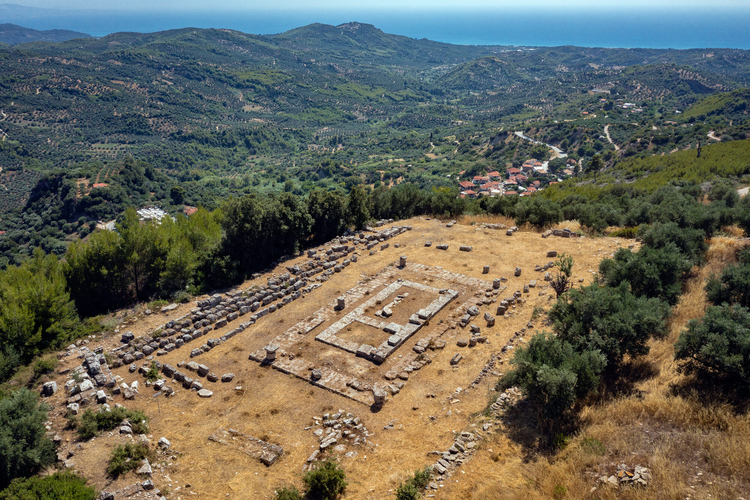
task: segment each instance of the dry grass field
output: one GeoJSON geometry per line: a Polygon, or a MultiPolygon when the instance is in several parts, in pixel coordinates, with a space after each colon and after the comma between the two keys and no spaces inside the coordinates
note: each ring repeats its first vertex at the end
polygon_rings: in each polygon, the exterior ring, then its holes
{"type": "MultiPolygon", "coordinates": [[[[235,373],[232,383],[202,381],[214,394],[207,400],[179,387],[171,398],[153,398],[154,390],[143,386],[132,402],[115,395],[114,401],[145,412],[150,418],[152,444],[164,435],[173,444],[174,458],[162,456],[154,468],[153,482],[172,499],[273,498],[275,489],[290,484],[302,487],[301,477],[308,458],[319,444],[312,432],[313,418],[341,410],[359,417],[370,433],[367,442],[335,453],[348,477],[347,499],[393,498],[396,487],[418,468],[435,463],[438,457],[430,452],[447,450],[459,432],[468,430],[482,435],[475,454],[427,495],[444,499],[465,498],[741,498],[750,484],[750,420],[727,407],[692,400],[672,360],[672,345],[688,320],[702,315],[706,305],[703,284],[707,276],[732,260],[739,240],[727,237],[712,240],[706,267],[696,271],[672,317],[670,337],[652,344],[652,351],[640,368],[646,375],[631,396],[597,403],[583,410],[583,428],[557,456],[537,454],[520,432],[484,411],[497,395],[493,389],[500,373],[507,369],[510,354],[503,354],[492,373],[474,388],[467,390],[490,358],[529,323],[536,309],[535,328],[522,332],[520,343],[544,327],[544,315],[555,295],[534,267],[548,263],[547,251],[571,254],[574,258],[573,279],[576,287],[592,282],[600,260],[634,241],[614,238],[542,238],[538,232],[522,231],[507,237],[505,231],[484,228],[481,223],[502,222],[502,218],[463,217],[453,228],[438,220],[413,219],[396,223],[414,228],[390,240],[388,249],[360,252],[360,259],[302,298],[269,315],[197,359],[217,374],[235,373]],[[403,389],[378,410],[248,359],[249,355],[352,288],[376,278],[403,255],[411,262],[479,279],[508,278],[499,300],[536,279],[539,285],[522,296],[527,300],[488,328],[480,318],[486,312],[495,315],[495,303],[482,306],[476,322],[489,342],[472,347],[457,347],[456,339],[468,336],[467,328],[448,329],[442,338],[447,344],[443,350],[428,351],[432,362],[411,374],[403,389]],[[221,445],[207,438],[220,428],[231,429],[284,447],[284,455],[270,468],[234,447],[221,445]],[[618,464],[649,466],[654,479],[647,489],[611,489],[600,484],[598,477],[611,474],[618,464]],[[456,367],[449,362],[456,352],[464,356],[456,367]],[[474,246],[471,252],[459,252],[461,243],[474,246]],[[442,242],[450,245],[446,252],[434,248],[442,242]],[[512,275],[516,266],[523,270],[519,278],[512,275]],[[482,274],[483,265],[490,265],[490,274],[482,274]],[[494,424],[484,433],[483,423],[494,424]]],[[[299,356],[374,381],[409,352],[419,336],[455,319],[453,310],[471,295],[464,291],[379,367],[313,339],[327,324],[320,325],[299,343],[299,356]]],[[[100,489],[117,490],[140,480],[132,473],[113,482],[104,472],[111,447],[132,438],[111,432],[79,444],[70,430],[64,430],[64,397],[61,390],[51,400],[53,429],[65,439],[64,448],[73,450],[75,466],[100,489]]],[[[141,335],[195,307],[195,301],[167,314],[138,315],[119,327],[141,335]]],[[[410,307],[422,307],[432,299],[416,291],[394,312],[404,322],[410,307]]],[[[439,288],[444,285],[407,268],[394,275],[439,288]]],[[[158,357],[163,364],[190,361],[188,347],[158,357]]],[[[379,333],[357,326],[340,334],[365,342],[379,333]]],[[[127,382],[144,379],[123,367],[113,371],[127,382]]],[[[277,275],[306,258],[299,256],[271,271],[277,275]]],[[[120,335],[113,335],[90,345],[116,346],[120,335]]],[[[270,273],[242,285],[265,284],[270,273]]],[[[343,315],[368,299],[364,297],[356,303],[348,303],[343,315]]],[[[63,357],[60,368],[80,362],[63,357]]]]}

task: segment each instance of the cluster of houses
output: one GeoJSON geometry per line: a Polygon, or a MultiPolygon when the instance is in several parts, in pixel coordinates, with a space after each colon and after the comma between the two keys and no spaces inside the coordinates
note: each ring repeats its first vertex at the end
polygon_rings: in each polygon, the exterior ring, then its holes
{"type": "MultiPolygon", "coordinates": [[[[515,195],[522,196],[530,195],[545,188],[540,179],[530,179],[531,176],[538,177],[545,177],[549,175],[547,169],[547,162],[543,163],[533,158],[528,160],[519,168],[514,167],[508,168],[505,174],[493,171],[481,176],[474,176],[473,179],[459,182],[460,194],[461,198],[477,198],[483,196],[495,197],[500,196],[511,196],[515,195]]],[[[573,176],[573,170],[566,169],[557,173],[562,176],[573,176]]],[[[557,179],[544,184],[549,185],[556,184],[561,179],[557,179]]],[[[459,172],[460,177],[466,172],[459,172]]]]}

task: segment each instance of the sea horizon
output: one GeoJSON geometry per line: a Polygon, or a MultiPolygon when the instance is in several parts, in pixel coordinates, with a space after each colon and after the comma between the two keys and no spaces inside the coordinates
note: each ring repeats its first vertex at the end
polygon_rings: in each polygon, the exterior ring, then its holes
{"type": "Polygon", "coordinates": [[[559,10],[549,9],[437,10],[429,11],[323,10],[187,11],[177,12],[153,11],[149,12],[119,11],[27,9],[0,3],[0,23],[11,23],[38,30],[67,29],[101,37],[118,32],[137,32],[148,33],[189,27],[231,29],[252,34],[274,34],[314,23],[337,25],[349,22],[372,24],[386,33],[461,45],[491,45],[531,47],[574,45],[588,47],[621,48],[688,49],[721,48],[750,49],[750,8],[717,10],[708,8],[694,9],[574,9],[559,10]]]}

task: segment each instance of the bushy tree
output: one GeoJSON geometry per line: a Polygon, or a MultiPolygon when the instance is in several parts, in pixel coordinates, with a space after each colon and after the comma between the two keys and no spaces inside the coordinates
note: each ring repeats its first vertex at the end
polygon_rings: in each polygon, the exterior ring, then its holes
{"type": "Polygon", "coordinates": [[[541,196],[531,196],[524,199],[515,206],[515,221],[517,225],[521,225],[527,222],[539,228],[545,228],[562,221],[563,214],[560,205],[541,196]]]}
{"type": "Polygon", "coordinates": [[[366,189],[362,184],[358,184],[353,186],[349,194],[347,205],[347,216],[348,223],[352,225],[357,229],[363,229],[370,218],[368,193],[366,189]]]}
{"type": "Polygon", "coordinates": [[[671,244],[689,260],[692,265],[696,265],[701,262],[708,247],[706,240],[706,232],[703,230],[679,225],[673,222],[666,223],[657,223],[650,226],[642,226],[639,230],[639,235],[642,239],[644,244],[654,249],[665,248],[671,244]]]}
{"type": "Polygon", "coordinates": [[[37,395],[24,388],[15,392],[10,396],[0,401],[0,489],[6,487],[13,479],[31,476],[55,460],[54,444],[46,435],[46,430],[44,424],[47,418],[47,407],[39,403],[37,395]]]}
{"type": "Polygon", "coordinates": [[[671,305],[675,305],[679,298],[682,287],[682,278],[691,268],[691,262],[684,257],[674,244],[669,243],[658,250],[645,245],[637,252],[622,248],[617,251],[613,259],[605,259],[600,262],[599,271],[602,278],[609,287],[617,287],[624,282],[630,283],[630,290],[637,296],[661,298],[671,305]]]}
{"type": "Polygon", "coordinates": [[[593,284],[586,287],[571,290],[553,305],[548,314],[560,339],[570,343],[577,352],[598,351],[606,356],[608,370],[616,368],[626,355],[632,358],[647,354],[649,350],[648,341],[651,337],[662,338],[667,334],[666,321],[670,311],[668,304],[656,298],[638,297],[631,293],[626,283],[622,283],[619,287],[614,288],[593,284]]]}
{"type": "Polygon", "coordinates": [[[320,189],[315,189],[309,193],[307,200],[307,209],[313,221],[312,228],[313,242],[316,244],[322,244],[330,240],[339,234],[344,225],[346,218],[346,199],[341,195],[335,192],[327,191],[320,189]]]}
{"type": "Polygon", "coordinates": [[[3,348],[0,352],[0,377],[6,378],[18,364],[29,361],[41,351],[64,341],[78,324],[78,318],[75,307],[66,288],[66,281],[62,271],[62,266],[57,257],[53,255],[46,255],[38,248],[32,258],[19,267],[11,267],[0,273],[0,344],[3,348]]]}
{"type": "Polygon", "coordinates": [[[719,277],[713,275],[709,277],[706,285],[707,299],[715,305],[721,305],[722,303],[733,304],[737,304],[746,307],[750,307],[750,265],[745,264],[743,265],[732,265],[725,267],[719,277]]]}
{"type": "Polygon", "coordinates": [[[517,349],[511,362],[513,370],[500,380],[500,389],[518,385],[537,410],[540,419],[548,426],[555,427],[571,410],[575,401],[588,395],[599,387],[599,378],[607,363],[607,357],[597,350],[576,350],[574,345],[558,337],[543,332],[532,337],[527,346],[517,349]]]}
{"type": "Polygon", "coordinates": [[[697,374],[702,377],[721,378],[743,391],[750,390],[750,310],[745,306],[724,304],[720,306],[710,306],[703,318],[690,321],[686,330],[682,332],[675,346],[675,358],[680,364],[681,370],[690,374],[697,374]]]}

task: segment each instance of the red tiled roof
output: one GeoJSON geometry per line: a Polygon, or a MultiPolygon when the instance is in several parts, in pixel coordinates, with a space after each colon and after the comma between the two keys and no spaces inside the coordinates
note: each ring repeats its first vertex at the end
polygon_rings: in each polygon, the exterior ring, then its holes
{"type": "Polygon", "coordinates": [[[108,184],[106,183],[96,183],[91,187],[96,188],[108,187],[108,184]]]}

